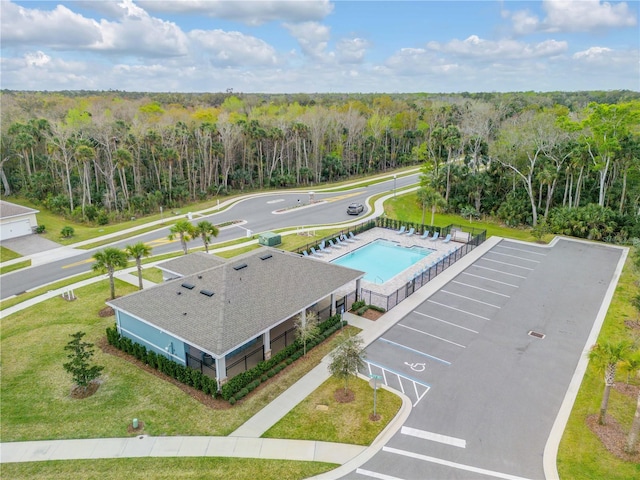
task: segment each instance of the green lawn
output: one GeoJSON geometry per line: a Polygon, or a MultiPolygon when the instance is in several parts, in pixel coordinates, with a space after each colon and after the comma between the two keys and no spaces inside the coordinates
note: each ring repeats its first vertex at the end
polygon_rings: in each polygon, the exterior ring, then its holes
{"type": "Polygon", "coordinates": [[[1,263],[21,257],[22,256],[18,253],[13,251],[3,246],[0,246],[0,263],[1,263]]]}
{"type": "Polygon", "coordinates": [[[373,413],[373,390],[366,381],[359,378],[349,382],[349,388],[355,392],[355,401],[348,403],[335,402],[334,391],[344,388],[344,382],[331,377],[262,436],[268,438],[305,439],[362,445],[370,445],[385,426],[387,422],[395,416],[402,404],[402,400],[394,394],[384,389],[378,389],[376,413],[381,416],[381,421],[372,422],[368,415],[373,413]],[[323,405],[327,410],[316,408],[323,405]]]}
{"type": "Polygon", "coordinates": [[[309,462],[232,458],[193,457],[189,458],[141,458],[76,460],[26,463],[2,463],[2,479],[7,480],[29,479],[34,480],[66,480],[71,479],[96,480],[110,479],[145,480],[151,479],[156,480],[218,479],[233,480],[298,480],[311,477],[335,468],[339,465],[316,462],[309,462]]]}
{"type": "MultiPolygon", "coordinates": [[[[228,435],[316,365],[333,347],[335,339],[312,349],[303,361],[296,362],[272,381],[230,409],[216,410],[206,407],[170,383],[146,372],[125,360],[96,350],[95,362],[104,366],[103,383],[96,394],[84,400],[73,400],[69,397],[71,379],[61,366],[67,360],[64,347],[70,339],[70,334],[79,331],[85,332],[87,341],[97,344],[105,335],[105,327],[113,325],[114,317],[102,318],[98,315],[108,297],[108,280],[74,290],[78,300],[69,302],[59,297],[54,298],[4,318],[0,335],[0,344],[2,364],[2,394],[0,400],[2,415],[2,441],[8,441],[127,436],[126,427],[133,417],[145,422],[145,433],[152,435],[228,435]]],[[[136,287],[116,280],[116,294],[123,295],[136,291],[136,287]]]]}
{"type": "Polygon", "coordinates": [[[150,267],[148,268],[143,268],[142,273],[143,279],[156,283],[162,283],[163,279],[162,271],[155,267],[150,267]]]}

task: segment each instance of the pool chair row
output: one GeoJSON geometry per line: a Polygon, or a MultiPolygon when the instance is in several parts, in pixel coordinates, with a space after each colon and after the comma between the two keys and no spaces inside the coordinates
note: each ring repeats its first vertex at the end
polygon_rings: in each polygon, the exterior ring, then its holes
{"type": "Polygon", "coordinates": [[[315,247],[311,247],[309,251],[305,250],[301,253],[305,256],[321,256],[325,253],[330,253],[330,249],[337,249],[342,248],[349,243],[353,243],[358,240],[352,232],[349,232],[348,235],[342,234],[340,236],[327,240],[329,241],[322,240],[317,249],[315,247]]]}
{"type": "MultiPolygon", "coordinates": [[[[439,232],[437,231],[430,236],[430,231],[426,230],[420,237],[420,239],[431,241],[435,241],[440,239],[439,232]]],[[[405,231],[407,227],[403,226],[395,233],[402,235],[411,236],[415,234],[415,230],[413,227],[408,230],[410,231],[405,231]]],[[[443,243],[449,243],[451,240],[451,234],[447,234],[445,238],[441,239],[443,243]]]]}

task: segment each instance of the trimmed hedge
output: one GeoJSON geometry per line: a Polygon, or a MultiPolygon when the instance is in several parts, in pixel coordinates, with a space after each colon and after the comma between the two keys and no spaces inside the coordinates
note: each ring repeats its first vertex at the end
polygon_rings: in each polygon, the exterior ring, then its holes
{"type": "Polygon", "coordinates": [[[206,394],[214,396],[217,394],[217,381],[205,375],[201,372],[175,362],[151,350],[147,350],[144,346],[134,342],[118,333],[116,326],[106,328],[108,343],[126,353],[131,355],[153,368],[187,385],[202,391],[206,394]]]}
{"type": "MultiPolygon", "coordinates": [[[[302,344],[297,338],[293,343],[283,349],[273,356],[268,360],[259,362],[255,367],[231,378],[226,384],[221,387],[221,397],[229,402],[233,397],[236,401],[242,398],[264,381],[264,374],[270,378],[301,357],[304,352],[302,344]]],[[[338,329],[348,322],[342,323],[340,315],[334,315],[318,325],[318,329],[319,335],[316,341],[307,342],[307,351],[323,341],[330,336],[338,329]]]]}
{"type": "MultiPolygon", "coordinates": [[[[107,328],[107,339],[110,344],[131,355],[153,368],[158,370],[183,383],[215,396],[218,391],[216,381],[198,371],[177,363],[123,336],[118,333],[116,326],[107,328]]],[[[259,362],[255,367],[239,374],[230,379],[220,390],[220,396],[232,404],[239,400],[256,388],[263,382],[271,378],[296,360],[303,356],[304,351],[302,343],[297,339],[268,360],[259,362]]],[[[334,315],[318,325],[318,338],[307,343],[307,351],[321,343],[348,322],[341,322],[341,315],[334,315]]]]}

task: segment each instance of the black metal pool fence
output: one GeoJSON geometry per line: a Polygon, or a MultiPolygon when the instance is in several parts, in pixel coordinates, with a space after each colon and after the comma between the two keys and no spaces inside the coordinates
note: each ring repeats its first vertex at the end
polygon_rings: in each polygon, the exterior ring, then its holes
{"type": "MultiPolygon", "coordinates": [[[[439,258],[433,265],[416,274],[404,285],[392,293],[387,295],[366,289],[362,289],[360,299],[371,305],[390,310],[449,267],[481,244],[486,240],[486,230],[472,227],[453,224],[445,227],[439,227],[403,221],[386,217],[380,217],[364,222],[351,228],[342,230],[338,233],[307,244],[299,250],[298,254],[312,247],[316,248],[322,243],[343,234],[348,235],[349,231],[356,235],[375,227],[399,231],[403,226],[407,231],[413,227],[417,236],[428,230],[431,234],[438,232],[439,238],[443,238],[450,234],[452,238],[451,246],[459,246],[439,258]]],[[[355,291],[347,296],[355,300],[355,291]]]]}

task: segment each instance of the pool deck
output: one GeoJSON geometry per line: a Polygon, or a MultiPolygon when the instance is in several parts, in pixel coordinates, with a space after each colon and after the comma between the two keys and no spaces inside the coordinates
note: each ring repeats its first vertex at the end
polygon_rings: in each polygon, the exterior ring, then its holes
{"type": "MultiPolygon", "coordinates": [[[[448,243],[444,243],[442,239],[432,241],[428,239],[422,239],[416,234],[409,236],[405,234],[398,234],[393,230],[377,227],[361,233],[355,236],[356,240],[348,242],[341,247],[335,248],[328,247],[323,251],[321,256],[309,256],[316,260],[329,262],[376,240],[383,239],[405,247],[419,247],[434,250],[432,254],[419,261],[383,283],[374,283],[362,279],[361,288],[386,295],[391,294],[411,280],[416,274],[435,263],[441,258],[446,256],[464,245],[452,240],[448,243]]],[[[337,294],[348,293],[347,289],[343,292],[338,290],[337,294]]]]}

